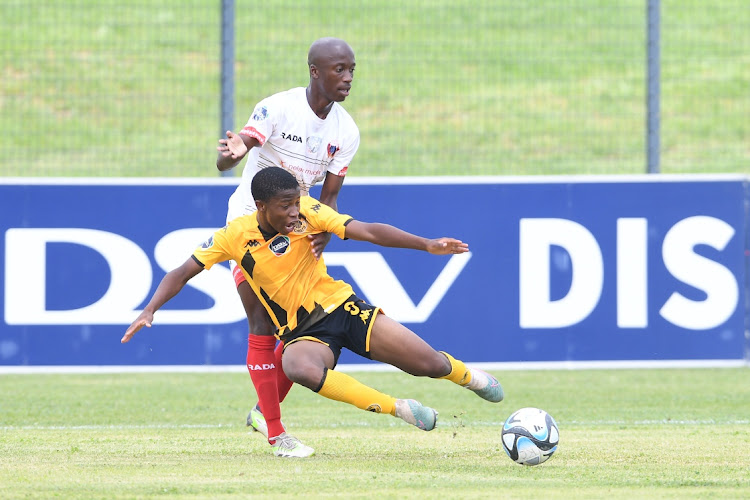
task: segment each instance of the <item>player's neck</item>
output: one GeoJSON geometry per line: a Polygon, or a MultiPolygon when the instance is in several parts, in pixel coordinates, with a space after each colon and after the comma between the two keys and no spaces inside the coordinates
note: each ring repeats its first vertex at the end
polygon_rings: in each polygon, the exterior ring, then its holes
{"type": "Polygon", "coordinates": [[[333,101],[329,101],[320,97],[315,95],[315,93],[309,85],[306,89],[306,96],[308,104],[313,112],[321,119],[325,120],[331,110],[334,103],[333,101]]]}
{"type": "Polygon", "coordinates": [[[269,225],[267,221],[261,221],[261,218],[258,218],[258,228],[261,233],[266,241],[278,234],[279,232],[274,229],[269,225]]]}

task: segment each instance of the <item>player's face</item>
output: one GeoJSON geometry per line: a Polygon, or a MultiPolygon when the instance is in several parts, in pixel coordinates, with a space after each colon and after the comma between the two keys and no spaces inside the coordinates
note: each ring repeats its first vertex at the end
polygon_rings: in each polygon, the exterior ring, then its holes
{"type": "Polygon", "coordinates": [[[299,221],[300,199],[300,190],[299,188],[282,191],[265,205],[264,216],[267,224],[280,234],[285,235],[291,232],[299,221]]]}
{"type": "Polygon", "coordinates": [[[319,76],[318,81],[319,88],[321,92],[326,99],[332,102],[339,102],[344,101],[349,94],[351,89],[356,64],[354,54],[349,45],[343,45],[338,47],[326,57],[322,58],[317,67],[319,76]]]}

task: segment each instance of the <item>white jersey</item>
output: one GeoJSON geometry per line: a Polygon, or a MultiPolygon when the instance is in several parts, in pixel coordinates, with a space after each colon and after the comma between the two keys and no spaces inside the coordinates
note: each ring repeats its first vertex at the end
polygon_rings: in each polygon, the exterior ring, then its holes
{"type": "Polygon", "coordinates": [[[360,139],[359,131],[353,119],[339,103],[334,102],[326,119],[319,118],[310,107],[307,100],[305,87],[299,87],[267,97],[257,104],[246,125],[240,133],[257,139],[261,146],[250,149],[240,184],[230,198],[228,206],[227,221],[239,216],[249,214],[257,210],[251,191],[251,181],[256,173],[266,167],[277,166],[285,169],[295,176],[301,188],[301,195],[308,195],[311,187],[325,178],[327,172],[343,177],[358,148],[360,139]]]}

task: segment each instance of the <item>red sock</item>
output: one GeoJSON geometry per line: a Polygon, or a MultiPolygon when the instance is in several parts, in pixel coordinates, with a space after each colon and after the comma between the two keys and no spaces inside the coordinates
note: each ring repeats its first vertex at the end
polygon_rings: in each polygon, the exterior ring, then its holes
{"type": "Polygon", "coordinates": [[[278,397],[279,402],[283,402],[288,393],[293,385],[292,381],[288,379],[283,370],[282,365],[283,343],[279,342],[274,351],[277,377],[278,397]]]}
{"type": "Polygon", "coordinates": [[[277,376],[277,371],[283,371],[275,363],[274,347],[276,342],[275,337],[249,334],[248,339],[248,348],[246,361],[249,372],[259,400],[259,405],[267,424],[269,438],[276,437],[285,431],[281,423],[281,414],[278,397],[277,376]]]}

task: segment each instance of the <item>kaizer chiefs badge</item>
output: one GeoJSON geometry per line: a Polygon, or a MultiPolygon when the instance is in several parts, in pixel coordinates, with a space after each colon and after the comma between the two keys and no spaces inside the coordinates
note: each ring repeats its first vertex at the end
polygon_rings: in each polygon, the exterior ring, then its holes
{"type": "Polygon", "coordinates": [[[293,232],[299,234],[304,233],[308,226],[306,219],[300,219],[295,225],[293,229],[293,232]]]}

